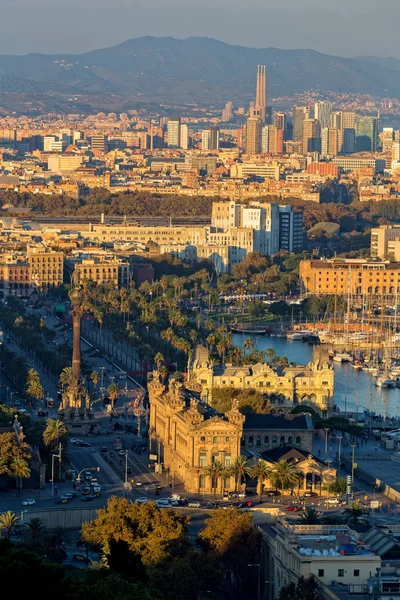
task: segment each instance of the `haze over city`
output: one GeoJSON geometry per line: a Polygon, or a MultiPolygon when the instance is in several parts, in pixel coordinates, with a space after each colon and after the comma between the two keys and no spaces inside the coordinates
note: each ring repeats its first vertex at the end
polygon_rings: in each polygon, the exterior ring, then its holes
{"type": "Polygon", "coordinates": [[[212,37],[229,43],[257,47],[308,48],[339,56],[375,55],[400,57],[398,46],[398,23],[400,16],[400,3],[396,0],[338,0],[333,3],[327,0],[248,0],[244,2],[237,0],[204,0],[200,3],[190,0],[174,0],[168,3],[161,0],[70,0],[66,3],[59,0],[43,0],[36,2],[25,0],[0,0],[0,9],[4,26],[0,42],[0,54],[20,54],[32,52],[55,53],[77,53],[117,44],[129,38],[145,35],[178,37],[203,36],[212,37]]]}

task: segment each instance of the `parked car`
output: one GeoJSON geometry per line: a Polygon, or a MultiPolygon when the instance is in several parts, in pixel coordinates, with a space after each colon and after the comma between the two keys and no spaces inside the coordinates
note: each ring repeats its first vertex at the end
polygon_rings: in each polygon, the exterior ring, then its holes
{"type": "Polygon", "coordinates": [[[239,508],[250,507],[251,507],[253,506],[253,502],[250,500],[249,500],[239,503],[239,508]]]}
{"type": "Polygon", "coordinates": [[[148,498],[146,497],[140,497],[138,498],[134,501],[140,503],[138,504],[143,504],[148,502],[148,498]]]}
{"type": "Polygon", "coordinates": [[[281,492],[277,490],[271,490],[267,492],[267,496],[280,496],[281,494],[281,492]]]}
{"type": "Polygon", "coordinates": [[[325,504],[332,505],[339,505],[341,501],[340,502],[339,498],[329,498],[325,500],[325,504]]]}
{"type": "Polygon", "coordinates": [[[305,497],[317,497],[318,495],[318,493],[317,492],[309,491],[304,494],[305,497]]]}
{"type": "Polygon", "coordinates": [[[31,506],[36,504],[36,500],[34,499],[27,499],[21,502],[22,506],[31,506]]]}
{"type": "Polygon", "coordinates": [[[75,498],[77,496],[76,492],[68,492],[64,495],[67,497],[71,499],[75,498]]]}
{"type": "Polygon", "coordinates": [[[107,448],[103,446],[101,449],[102,454],[103,453],[107,453],[108,452],[107,448]]]}
{"type": "Polygon", "coordinates": [[[218,504],[216,502],[210,501],[209,501],[206,506],[210,509],[214,509],[218,507],[218,504]]]}
{"type": "Polygon", "coordinates": [[[86,495],[90,494],[90,487],[86,486],[84,486],[80,488],[81,494],[86,495]]]}
{"type": "Polygon", "coordinates": [[[162,507],[168,507],[170,506],[167,498],[161,498],[157,500],[156,499],[156,503],[157,507],[161,508],[162,507]]]}
{"type": "Polygon", "coordinates": [[[79,440],[79,441],[75,443],[75,445],[83,447],[90,447],[91,445],[91,444],[85,441],[79,440]]]}
{"type": "Polygon", "coordinates": [[[298,506],[294,505],[290,505],[285,508],[286,511],[291,512],[297,512],[301,509],[298,506]]]}
{"type": "Polygon", "coordinates": [[[192,502],[188,502],[188,507],[195,508],[200,508],[201,506],[200,502],[198,501],[190,501],[192,502]]]}
{"type": "Polygon", "coordinates": [[[119,455],[120,456],[125,456],[125,450],[121,449],[121,451],[120,449],[118,453],[119,455]]]}
{"type": "Polygon", "coordinates": [[[62,496],[58,498],[55,501],[56,504],[67,504],[70,500],[70,498],[66,496],[62,496]]]}

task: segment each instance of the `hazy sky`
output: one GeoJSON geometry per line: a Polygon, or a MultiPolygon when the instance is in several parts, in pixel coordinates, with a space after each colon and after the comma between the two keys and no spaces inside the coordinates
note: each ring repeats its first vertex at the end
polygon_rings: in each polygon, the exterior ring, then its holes
{"type": "Polygon", "coordinates": [[[398,24],[400,17],[400,0],[31,0],[0,0],[0,16],[2,27],[0,42],[0,54],[21,54],[29,52],[78,52],[115,45],[127,39],[144,35],[183,37],[208,36],[230,43],[257,47],[306,48],[343,56],[369,54],[400,57],[398,24]]]}

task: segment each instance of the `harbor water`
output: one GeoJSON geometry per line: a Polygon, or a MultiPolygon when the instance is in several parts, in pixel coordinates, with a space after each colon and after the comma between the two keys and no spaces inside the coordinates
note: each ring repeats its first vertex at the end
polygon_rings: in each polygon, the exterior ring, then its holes
{"type": "MultiPolygon", "coordinates": [[[[376,386],[374,377],[367,371],[355,371],[349,363],[334,363],[335,379],[334,402],[342,411],[357,413],[357,408],[359,414],[363,413],[364,409],[371,410],[377,415],[391,417],[400,415],[400,388],[381,388],[376,386]]],[[[305,342],[262,335],[253,335],[238,333],[233,333],[233,341],[235,345],[243,347],[243,341],[250,336],[254,340],[255,349],[265,351],[269,348],[273,348],[278,356],[286,356],[289,362],[294,362],[301,365],[305,365],[311,361],[313,356],[313,346],[305,342]]]]}

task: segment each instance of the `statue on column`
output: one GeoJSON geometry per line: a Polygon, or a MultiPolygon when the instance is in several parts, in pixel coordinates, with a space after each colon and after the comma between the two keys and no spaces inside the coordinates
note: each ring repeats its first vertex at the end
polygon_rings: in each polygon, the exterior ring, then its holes
{"type": "Polygon", "coordinates": [[[73,275],[71,288],[68,295],[71,301],[72,307],[73,337],[72,372],[71,382],[66,392],[64,393],[60,409],[66,417],[74,418],[76,417],[85,418],[90,408],[90,400],[81,377],[81,353],[80,348],[81,326],[81,320],[86,308],[86,300],[84,290],[80,284],[77,276],[73,275]]]}

